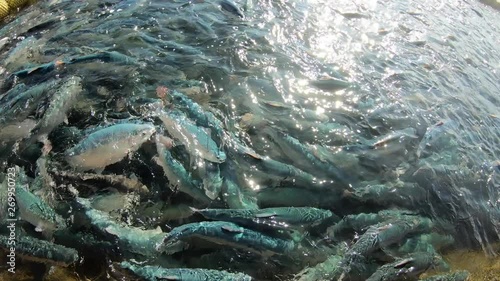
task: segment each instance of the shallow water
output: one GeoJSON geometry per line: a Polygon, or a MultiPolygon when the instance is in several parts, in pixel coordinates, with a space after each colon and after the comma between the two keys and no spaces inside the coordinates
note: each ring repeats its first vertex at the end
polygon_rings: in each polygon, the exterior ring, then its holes
{"type": "MultiPolygon", "coordinates": [[[[258,153],[313,173],[315,169],[306,161],[280,147],[280,141],[272,138],[272,130],[284,131],[307,146],[320,161],[334,163],[351,178],[354,191],[371,184],[397,185],[403,182],[417,183],[426,193],[410,193],[411,202],[372,199],[365,205],[341,205],[325,200],[310,206],[331,209],[340,216],[397,207],[414,209],[424,216],[447,221],[452,226],[446,231],[455,237],[456,248],[481,249],[485,255],[495,255],[493,244],[500,239],[500,149],[500,23],[497,10],[476,1],[433,0],[417,1],[281,1],[247,0],[235,1],[246,17],[241,18],[221,8],[218,1],[52,1],[39,1],[0,25],[1,95],[19,82],[32,86],[56,77],[81,76],[84,89],[78,102],[69,113],[67,125],[83,129],[128,118],[126,103],[136,97],[156,98],[162,87],[181,91],[221,119],[225,128],[258,153]],[[95,53],[101,51],[115,51],[133,58],[133,63],[96,62],[62,65],[51,71],[12,81],[8,74],[41,64],[95,53]],[[362,145],[375,145],[377,149],[363,150],[362,145]]],[[[158,184],[154,168],[144,168],[152,155],[148,147],[140,151],[141,172],[132,167],[113,166],[104,171],[111,173],[135,174],[147,183],[158,184]]],[[[15,164],[24,166],[34,176],[33,157],[11,155],[13,141],[3,141],[5,146],[0,153],[3,169],[15,164]]],[[[248,170],[241,171],[242,181],[252,193],[269,189],[282,183],[264,181],[259,173],[248,170]]],[[[65,143],[53,143],[54,159],[70,146],[65,143]]],[[[153,219],[142,226],[153,227],[159,226],[153,219]]],[[[182,224],[178,220],[168,221],[169,226],[182,224]]]]}

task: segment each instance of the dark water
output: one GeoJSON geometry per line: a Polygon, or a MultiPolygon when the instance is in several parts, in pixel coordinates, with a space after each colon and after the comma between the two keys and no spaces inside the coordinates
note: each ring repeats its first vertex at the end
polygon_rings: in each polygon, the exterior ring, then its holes
{"type": "MultiPolygon", "coordinates": [[[[334,163],[349,179],[349,192],[333,200],[315,191],[306,206],[328,209],[341,216],[398,208],[409,209],[436,221],[445,221],[447,226],[440,232],[454,236],[454,248],[482,249],[486,255],[496,255],[493,245],[500,239],[500,149],[500,24],[497,11],[476,1],[235,1],[245,18],[220,7],[219,1],[41,1],[0,25],[0,48],[2,95],[20,82],[32,87],[45,81],[74,75],[82,78],[83,92],[69,111],[68,122],[60,125],[52,135],[53,151],[49,155],[57,167],[67,168],[59,156],[74,143],[58,142],[57,130],[71,126],[81,130],[130,118],[159,123],[153,118],[130,113],[130,106],[137,97],[157,98],[163,87],[183,92],[221,120],[225,129],[257,153],[314,174],[315,166],[280,145],[280,141],[272,138],[274,132],[282,131],[298,140],[322,163],[334,163]],[[80,64],[62,64],[49,71],[30,73],[25,77],[13,79],[11,73],[38,65],[96,53],[116,51],[133,59],[134,63],[93,61],[80,64]],[[373,187],[378,185],[387,187],[379,191],[373,187]]],[[[127,211],[134,225],[150,229],[160,226],[164,230],[195,220],[187,218],[156,221],[161,214],[146,215],[144,205],[161,202],[185,203],[184,197],[173,198],[160,185],[157,168],[150,160],[155,146],[147,143],[135,156],[130,166],[123,163],[106,168],[104,174],[134,174],[147,185],[152,193],[139,200],[139,206],[127,211]]],[[[291,206],[305,204],[270,191],[287,184],[280,181],[269,181],[252,167],[236,165],[234,171],[243,189],[254,197],[260,207],[291,206]]],[[[3,170],[15,164],[22,166],[31,178],[35,176],[37,154],[25,156],[11,152],[24,143],[22,136],[13,139],[0,129],[3,145],[1,157],[3,170]]],[[[262,275],[249,266],[245,273],[264,279],[288,280],[302,268],[315,265],[316,260],[288,271],[285,260],[266,261],[262,275]]],[[[174,259],[183,267],[204,267],[234,271],[242,269],[226,261],[215,266],[191,262],[190,257],[208,253],[192,251],[183,256],[175,254],[174,259]]],[[[313,241],[328,241],[327,233],[320,231],[307,238],[313,241]]],[[[90,267],[85,262],[76,266],[81,275],[90,267]]],[[[339,243],[351,244],[354,234],[339,243]]],[[[178,159],[187,155],[179,148],[178,159]]],[[[292,198],[291,189],[284,190],[292,198]]]]}

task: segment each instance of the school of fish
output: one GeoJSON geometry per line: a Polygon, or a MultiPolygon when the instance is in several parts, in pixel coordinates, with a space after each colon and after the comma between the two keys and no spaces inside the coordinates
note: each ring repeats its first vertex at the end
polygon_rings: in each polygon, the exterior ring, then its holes
{"type": "MultiPolygon", "coordinates": [[[[467,271],[452,271],[441,255],[453,249],[471,247],[494,253],[490,245],[500,240],[500,210],[497,205],[482,203],[481,199],[452,188],[454,182],[461,182],[464,187],[480,183],[486,188],[498,188],[500,163],[490,163],[484,167],[461,166],[450,152],[456,150],[461,124],[453,119],[397,129],[369,125],[380,121],[376,111],[370,115],[365,126],[380,133],[371,137],[346,125],[342,120],[361,120],[358,112],[337,112],[335,116],[279,101],[260,101],[258,110],[226,118],[223,109],[212,102],[204,81],[179,77],[173,69],[148,70],[160,65],[152,61],[146,66],[144,58],[105,47],[73,48],[71,56],[52,56],[63,49],[58,45],[88,35],[90,29],[81,29],[69,22],[66,30],[55,33],[43,43],[48,52],[28,46],[39,39],[36,35],[60,19],[45,19],[0,46],[2,60],[7,61],[1,69],[0,88],[0,168],[14,168],[18,226],[17,253],[23,260],[46,266],[46,275],[52,266],[71,267],[81,274],[95,270],[106,272],[104,280],[305,280],[468,280],[467,271]],[[142,93],[133,96],[124,85],[130,86],[140,71],[161,77],[142,93]],[[26,51],[40,59],[39,63],[22,63],[9,57],[18,55],[26,51]],[[489,180],[478,177],[476,170],[489,170],[489,180]],[[481,225],[481,234],[463,238],[464,233],[475,233],[477,224],[481,225]],[[102,73],[120,71],[118,78],[102,73]]],[[[144,32],[133,37],[132,44],[152,44],[161,52],[181,53],[187,57],[198,56],[197,50],[178,42],[168,42],[144,32]]],[[[336,91],[356,86],[340,78],[310,80],[310,85],[324,91],[336,91]]],[[[244,9],[228,0],[210,3],[235,22],[245,20],[244,9]]],[[[135,13],[141,8],[137,1],[110,1],[117,13],[135,13]]],[[[112,29],[112,18],[107,21],[94,18],[88,23],[97,30],[112,29]]],[[[0,202],[7,202],[8,175],[4,172],[1,177],[0,202]]],[[[2,225],[0,232],[0,248],[9,249],[8,235],[2,225]]],[[[6,31],[12,26],[0,26],[1,41],[6,31]]],[[[2,208],[0,215],[3,225],[8,213],[2,208]]],[[[399,122],[396,116],[384,123],[399,122]]],[[[55,7],[63,10],[64,2],[55,7]]]]}

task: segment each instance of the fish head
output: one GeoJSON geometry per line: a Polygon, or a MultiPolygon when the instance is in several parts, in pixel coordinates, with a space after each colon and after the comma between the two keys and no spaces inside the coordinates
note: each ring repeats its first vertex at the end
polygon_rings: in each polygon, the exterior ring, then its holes
{"type": "Polygon", "coordinates": [[[143,143],[149,139],[150,139],[152,135],[156,132],[156,128],[151,124],[143,124],[135,126],[135,128],[130,131],[130,135],[129,139],[128,139],[131,145],[132,146],[141,143],[143,143]]]}

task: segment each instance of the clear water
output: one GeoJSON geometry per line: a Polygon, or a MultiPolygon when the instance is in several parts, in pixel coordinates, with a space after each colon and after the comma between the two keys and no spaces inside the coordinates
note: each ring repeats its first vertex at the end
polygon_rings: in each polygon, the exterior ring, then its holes
{"type": "MultiPolygon", "coordinates": [[[[59,67],[47,74],[30,76],[20,81],[30,86],[52,78],[76,75],[83,78],[84,94],[70,113],[68,124],[82,129],[114,121],[123,110],[123,104],[137,96],[156,98],[159,87],[182,90],[206,109],[212,111],[224,122],[226,130],[235,134],[258,153],[292,165],[303,167],[302,159],[290,157],[265,135],[265,129],[270,127],[282,129],[310,148],[319,159],[333,162],[355,179],[354,190],[373,184],[417,183],[427,194],[415,193],[412,203],[371,200],[374,212],[386,208],[411,206],[427,217],[446,220],[453,226],[449,231],[460,247],[480,248],[488,255],[494,254],[493,244],[500,239],[499,155],[500,131],[500,24],[497,10],[476,1],[435,0],[415,1],[280,1],[243,0],[234,2],[246,15],[243,19],[221,8],[218,1],[53,1],[40,1],[0,26],[0,54],[3,92],[11,88],[10,73],[44,63],[104,51],[116,51],[136,59],[137,65],[95,62],[59,67]],[[369,145],[410,128],[415,130],[383,143],[377,149],[357,151],[353,148],[369,145]],[[322,79],[337,79],[349,83],[348,88],[322,79]],[[447,130],[432,135],[435,124],[447,130]],[[433,137],[428,147],[424,137],[433,137]]],[[[247,189],[257,193],[272,186],[250,171],[240,170],[247,189]]],[[[34,171],[34,167],[24,160],[15,161],[10,154],[13,142],[5,141],[2,156],[2,168],[6,168],[14,162],[34,171]]],[[[315,207],[329,208],[341,215],[370,211],[371,206],[357,206],[357,210],[310,204],[315,207]]],[[[64,150],[63,146],[54,150],[54,155],[64,150]]],[[[182,224],[175,220],[170,225],[182,224]]]]}

